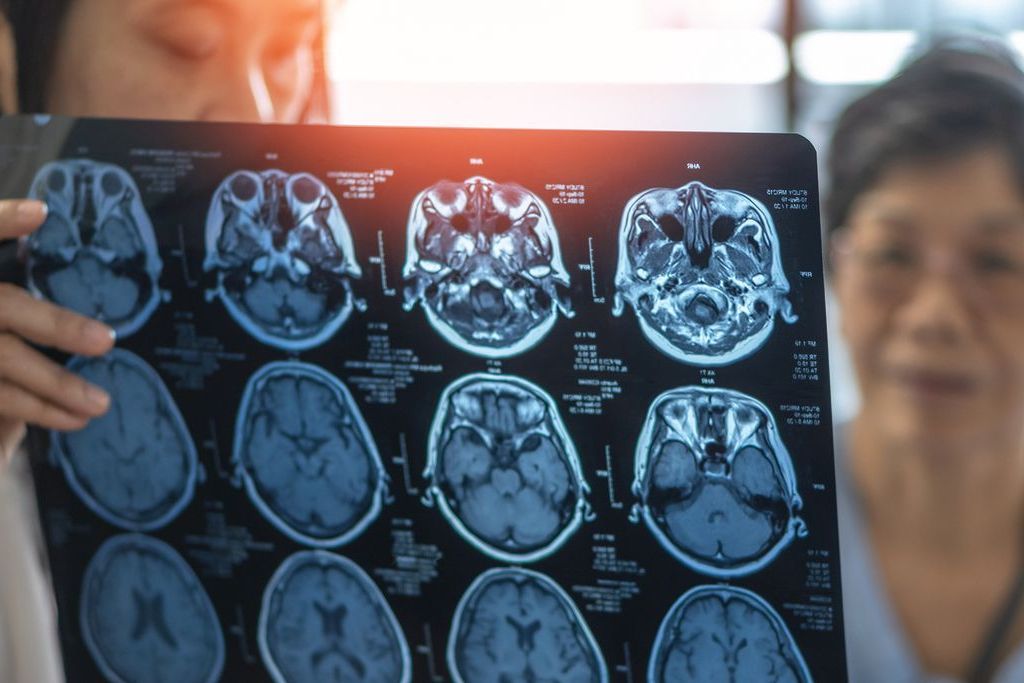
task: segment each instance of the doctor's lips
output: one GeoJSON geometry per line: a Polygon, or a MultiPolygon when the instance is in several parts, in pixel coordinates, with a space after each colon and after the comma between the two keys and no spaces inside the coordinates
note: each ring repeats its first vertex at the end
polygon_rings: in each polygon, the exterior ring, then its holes
{"type": "Polygon", "coordinates": [[[978,382],[965,374],[921,368],[888,368],[887,375],[895,382],[915,392],[936,396],[963,396],[974,392],[978,387],[978,382]]]}

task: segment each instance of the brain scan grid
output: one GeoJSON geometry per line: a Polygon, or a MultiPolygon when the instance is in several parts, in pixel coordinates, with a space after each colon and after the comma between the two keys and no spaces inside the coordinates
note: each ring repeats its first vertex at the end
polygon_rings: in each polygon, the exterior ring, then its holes
{"type": "Polygon", "coordinates": [[[51,454],[60,464],[72,488],[86,505],[101,518],[126,530],[145,531],[160,528],[173,520],[192,499],[198,474],[198,459],[195,447],[182,417],[167,388],[153,369],[139,357],[125,349],[115,349],[103,358],[76,357],[68,363],[68,369],[108,391],[112,398],[108,412],[78,432],[53,433],[51,454]]]}
{"type": "Polygon", "coordinates": [[[323,547],[339,546],[358,536],[380,511],[387,482],[375,442],[350,392],[340,380],[315,366],[296,361],[274,362],[259,370],[248,383],[236,424],[234,463],[252,501],[277,528],[300,543],[323,547]]]}
{"type": "Polygon", "coordinates": [[[634,492],[641,500],[637,511],[665,549],[695,571],[722,578],[749,574],[765,566],[797,535],[806,535],[805,524],[796,514],[803,504],[797,490],[792,463],[770,412],[762,403],[741,393],[723,389],[688,387],[663,393],[652,403],[636,450],[634,492]]]}
{"type": "Polygon", "coordinates": [[[195,574],[178,553],[164,542],[140,534],[126,534],[113,537],[103,544],[89,564],[81,588],[80,624],[88,649],[107,680],[116,683],[214,683],[219,680],[225,656],[225,642],[213,605],[195,574]]]}
{"type": "Polygon", "coordinates": [[[548,577],[537,572],[516,568],[491,569],[476,579],[459,602],[449,635],[447,656],[450,672],[455,683],[504,683],[510,681],[530,681],[536,683],[608,683],[608,674],[603,656],[582,615],[564,590],[548,577]]]}
{"type": "Polygon", "coordinates": [[[730,364],[746,357],[763,345],[772,332],[776,311],[787,323],[796,321],[787,297],[790,287],[782,268],[777,233],[771,217],[765,206],[749,195],[733,190],[715,189],[695,181],[675,190],[664,188],[651,189],[634,197],[625,209],[619,233],[619,256],[616,274],[616,314],[621,314],[627,302],[634,310],[644,336],[663,353],[685,363],[708,366],[730,364]]]}
{"type": "Polygon", "coordinates": [[[569,286],[569,277],[562,261],[558,235],[547,207],[534,193],[516,184],[500,184],[478,175],[460,183],[444,180],[423,191],[413,203],[407,230],[407,252],[404,276],[410,283],[406,291],[406,307],[410,309],[420,302],[432,326],[454,347],[480,356],[498,358],[519,354],[536,345],[552,328],[559,312],[569,317],[573,313],[568,299],[560,290],[569,286]]]}
{"type": "Polygon", "coordinates": [[[274,574],[264,593],[259,623],[259,640],[261,655],[276,683],[411,683],[410,651],[397,620],[385,598],[367,574],[349,559],[324,551],[302,551],[288,558],[274,574]]]}
{"type": "Polygon", "coordinates": [[[470,543],[493,558],[508,562],[536,561],[556,551],[578,528],[588,511],[586,498],[589,488],[583,479],[578,453],[560,417],[554,400],[538,386],[516,377],[477,374],[463,378],[446,389],[438,405],[430,435],[428,467],[424,474],[431,483],[430,494],[452,526],[470,543]]]}
{"type": "Polygon", "coordinates": [[[46,202],[49,211],[44,224],[28,238],[28,284],[32,291],[60,305],[107,323],[124,339],[144,325],[160,301],[159,280],[163,265],[158,253],[154,230],[135,181],[125,170],[115,165],[84,159],[66,159],[48,163],[39,170],[27,195],[46,202]]]}
{"type": "Polygon", "coordinates": [[[301,351],[322,344],[339,330],[358,303],[354,298],[349,280],[362,276],[355,259],[351,233],[334,195],[320,180],[307,173],[289,174],[276,170],[257,172],[243,170],[226,177],[217,189],[207,215],[205,270],[217,272],[217,293],[233,318],[258,341],[286,350],[301,351]]]}
{"type": "MultiPolygon", "coordinates": [[[[40,347],[55,364],[110,393],[110,411],[74,431],[39,430],[25,438],[53,582],[67,683],[628,683],[845,683],[846,669],[817,163],[809,143],[796,135],[247,124],[4,116],[0,118],[0,200],[34,196],[50,208],[41,228],[0,249],[0,279],[114,327],[113,351],[97,358],[40,347]]],[[[0,337],[0,396],[15,378],[0,337]]],[[[494,107],[520,91],[497,88],[494,107]]]]}
{"type": "Polygon", "coordinates": [[[700,586],[690,590],[675,603],[662,622],[650,656],[647,679],[648,683],[705,683],[711,681],[726,683],[811,683],[812,679],[800,651],[781,618],[763,598],[744,588],[721,586],[700,586]]]}

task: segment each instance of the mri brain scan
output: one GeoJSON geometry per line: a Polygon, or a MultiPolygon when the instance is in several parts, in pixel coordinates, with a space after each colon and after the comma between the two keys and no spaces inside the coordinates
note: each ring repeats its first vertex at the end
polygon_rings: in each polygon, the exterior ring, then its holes
{"type": "Polygon", "coordinates": [[[657,188],[636,195],[626,207],[620,229],[614,314],[621,315],[627,302],[634,310],[645,337],[664,354],[686,363],[709,366],[733,363],[755,352],[770,336],[777,311],[787,323],[796,321],[787,297],[789,285],[781,265],[777,232],[766,207],[754,198],[738,191],[714,189],[693,181],[679,189],[657,188]]]}
{"type": "Polygon", "coordinates": [[[219,622],[210,599],[192,570],[170,546],[160,540],[137,534],[126,534],[111,538],[102,545],[87,567],[81,592],[80,621],[85,642],[92,656],[107,680],[116,683],[213,683],[219,680],[225,656],[225,643],[219,622]]]}
{"type": "Polygon", "coordinates": [[[441,181],[421,193],[414,202],[407,230],[407,258],[403,274],[409,284],[405,292],[406,310],[421,302],[431,325],[454,347],[483,357],[507,357],[523,352],[538,343],[553,327],[559,310],[566,316],[572,315],[567,295],[560,291],[570,285],[561,257],[558,237],[551,217],[542,200],[528,190],[516,184],[499,184],[482,177],[472,177],[463,182],[441,181]]]}
{"type": "Polygon", "coordinates": [[[262,514],[284,533],[299,542],[320,547],[338,546],[356,537],[378,516],[386,490],[386,476],[373,438],[351,394],[340,380],[316,366],[294,361],[267,364],[249,380],[237,418],[233,461],[250,497],[262,514]]]}
{"type": "Polygon", "coordinates": [[[719,586],[699,586],[687,592],[670,608],[659,629],[648,665],[648,683],[705,683],[711,681],[722,683],[813,683],[797,645],[780,617],[768,603],[748,590],[723,585],[719,586]]]}
{"type": "Polygon", "coordinates": [[[192,499],[198,475],[198,458],[194,444],[181,415],[168,390],[154,370],[139,357],[123,349],[116,348],[102,358],[75,357],[68,364],[68,369],[111,394],[111,404],[107,414],[93,420],[81,431],[51,434],[52,455],[62,468],[70,486],[88,507],[107,522],[128,530],[145,531],[160,528],[173,520],[192,499]]]}
{"type": "Polygon", "coordinates": [[[360,277],[361,271],[355,260],[351,233],[335,197],[321,181],[307,173],[287,174],[277,170],[258,172],[243,170],[228,176],[217,189],[207,215],[205,270],[217,272],[217,293],[234,319],[258,341],[288,351],[306,350],[327,341],[346,321],[355,306],[363,306],[353,296],[349,279],[360,277]]]}
{"type": "Polygon", "coordinates": [[[634,512],[634,521],[642,517],[660,543],[675,557],[696,571],[722,578],[750,574],[768,564],[797,535],[807,535],[804,523],[796,514],[803,504],[798,494],[792,463],[770,412],[762,403],[741,393],[723,389],[691,387],[668,391],[657,398],[650,408],[636,449],[634,494],[641,500],[634,512]]]}
{"type": "Polygon", "coordinates": [[[366,573],[348,559],[325,551],[301,551],[287,559],[276,572],[265,590],[259,622],[259,644],[264,663],[277,683],[408,683],[411,679],[411,659],[409,649],[396,618],[381,592],[366,573]]]}
{"type": "Polygon", "coordinates": [[[82,159],[49,162],[39,170],[30,188],[29,197],[46,201],[49,212],[44,224],[26,240],[28,256],[28,285],[33,292],[60,305],[105,322],[123,338],[138,330],[152,314],[161,299],[158,282],[162,269],[153,228],[133,179],[126,171],[114,165],[82,159]]]}
{"type": "Polygon", "coordinates": [[[474,373],[454,383],[442,395],[430,433],[428,465],[423,475],[430,481],[429,495],[459,534],[478,549],[500,561],[529,563],[551,554],[573,534],[589,512],[585,495],[590,491],[583,478],[579,457],[560,417],[553,399],[539,387],[520,378],[474,373]]]}
{"type": "Polygon", "coordinates": [[[517,568],[501,568],[487,571],[476,579],[459,602],[449,635],[447,657],[450,671],[455,683],[507,683],[511,682],[550,683],[607,683],[608,675],[602,654],[583,617],[564,590],[549,578],[539,573],[517,568]]]}

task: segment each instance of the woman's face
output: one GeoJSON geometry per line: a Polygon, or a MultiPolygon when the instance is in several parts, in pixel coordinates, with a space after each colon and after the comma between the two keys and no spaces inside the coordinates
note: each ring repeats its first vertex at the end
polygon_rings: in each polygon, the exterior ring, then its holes
{"type": "Polygon", "coordinates": [[[862,396],[863,416],[886,435],[941,447],[970,447],[993,437],[1016,437],[1021,432],[1024,413],[1024,197],[1006,155],[986,147],[945,162],[899,166],[889,170],[853,206],[846,226],[835,238],[835,287],[842,310],[842,328],[851,350],[862,396]]]}
{"type": "Polygon", "coordinates": [[[48,111],[59,115],[292,122],[299,120],[311,95],[316,44],[322,21],[320,0],[72,0],[58,43],[48,97],[48,111]]]}

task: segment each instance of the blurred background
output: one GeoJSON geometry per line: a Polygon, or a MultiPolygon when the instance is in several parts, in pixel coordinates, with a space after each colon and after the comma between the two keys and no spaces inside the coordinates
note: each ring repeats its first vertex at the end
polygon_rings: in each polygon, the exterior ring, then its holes
{"type": "MultiPolygon", "coordinates": [[[[328,44],[328,73],[337,123],[389,125],[797,132],[812,140],[822,159],[833,120],[851,98],[895,73],[917,44],[933,35],[968,31],[1001,36],[1024,54],[1024,4],[1018,0],[706,0],[518,0],[513,4],[478,0],[340,0],[328,44]]],[[[858,402],[844,351],[835,333],[838,320],[834,305],[830,311],[833,389],[837,420],[852,414],[858,402]]]]}

